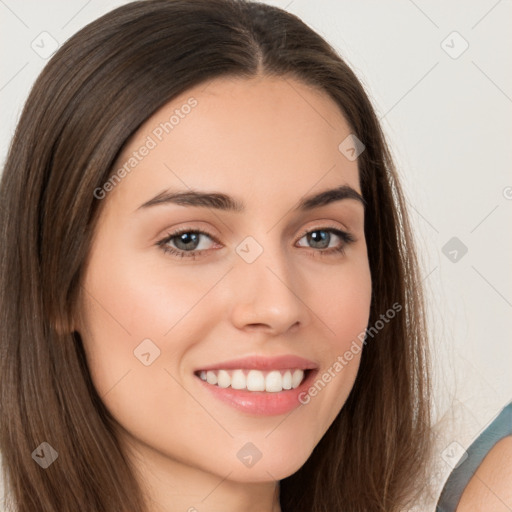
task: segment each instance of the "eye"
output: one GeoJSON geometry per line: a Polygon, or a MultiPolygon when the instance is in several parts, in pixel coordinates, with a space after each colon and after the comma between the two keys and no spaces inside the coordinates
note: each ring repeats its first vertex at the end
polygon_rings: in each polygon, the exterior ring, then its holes
{"type": "MultiPolygon", "coordinates": [[[[201,237],[205,237],[209,238],[215,242],[219,243],[212,235],[203,230],[197,229],[184,228],[171,233],[155,244],[160,247],[164,252],[181,258],[186,257],[195,258],[203,253],[208,251],[208,249],[198,249],[201,244],[201,237]]],[[[312,244],[312,249],[320,249],[314,252],[323,255],[327,255],[336,253],[343,254],[347,245],[355,241],[355,238],[349,233],[334,227],[323,227],[303,232],[299,240],[306,237],[308,243],[312,244]],[[333,235],[340,239],[342,243],[339,243],[333,247],[329,247],[333,235]]]]}
{"type": "Polygon", "coordinates": [[[202,230],[185,228],[185,229],[178,230],[170,234],[156,244],[165,252],[180,257],[190,257],[195,258],[198,253],[205,252],[205,249],[196,249],[200,244],[200,238],[204,236],[216,241],[212,235],[202,230]],[[173,247],[169,245],[175,238],[177,247],[173,247]]]}
{"type": "Polygon", "coordinates": [[[305,236],[308,242],[314,247],[312,248],[321,249],[321,251],[314,251],[319,253],[323,256],[337,253],[344,254],[347,245],[355,241],[355,238],[349,233],[334,227],[321,227],[306,231],[301,235],[300,242],[305,236]],[[330,243],[332,240],[332,234],[341,240],[341,244],[339,243],[333,247],[329,247],[330,243]]]}

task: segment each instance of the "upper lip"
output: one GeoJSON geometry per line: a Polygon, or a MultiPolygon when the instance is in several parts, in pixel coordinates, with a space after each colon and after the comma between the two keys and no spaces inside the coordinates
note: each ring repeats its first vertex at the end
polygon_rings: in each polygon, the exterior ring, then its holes
{"type": "Polygon", "coordinates": [[[317,369],[318,365],[312,361],[295,355],[284,355],[275,357],[253,356],[221,362],[198,368],[196,371],[202,371],[226,369],[245,369],[268,370],[295,369],[317,369]]]}

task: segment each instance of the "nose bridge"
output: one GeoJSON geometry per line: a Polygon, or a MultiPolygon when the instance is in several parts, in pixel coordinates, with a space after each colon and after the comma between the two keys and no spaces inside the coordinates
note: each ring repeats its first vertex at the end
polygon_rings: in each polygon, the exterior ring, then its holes
{"type": "Polygon", "coordinates": [[[236,265],[240,272],[240,277],[246,279],[255,286],[261,283],[271,288],[275,288],[275,283],[280,282],[280,286],[284,286],[283,281],[289,286],[291,286],[291,277],[286,255],[281,242],[277,237],[267,233],[265,235],[262,230],[258,234],[246,236],[236,247],[237,258],[236,265]],[[281,278],[277,278],[276,273],[281,278]]]}
{"type": "Polygon", "coordinates": [[[247,237],[236,247],[235,270],[233,277],[238,289],[236,295],[236,304],[234,308],[234,321],[240,327],[246,324],[265,324],[276,330],[284,330],[299,322],[305,322],[305,305],[299,298],[297,290],[301,287],[297,280],[299,274],[294,273],[287,259],[287,255],[279,239],[266,233],[247,237]]]}

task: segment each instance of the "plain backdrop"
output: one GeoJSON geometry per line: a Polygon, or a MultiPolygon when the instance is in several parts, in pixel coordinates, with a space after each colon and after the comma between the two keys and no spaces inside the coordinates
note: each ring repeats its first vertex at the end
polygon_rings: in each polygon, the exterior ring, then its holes
{"type": "MultiPolygon", "coordinates": [[[[402,177],[421,258],[423,283],[426,287],[435,374],[434,410],[438,439],[439,479],[444,480],[451,467],[445,451],[454,446],[459,455],[512,398],[512,236],[512,58],[511,0],[451,1],[396,0],[392,1],[284,0],[267,2],[294,13],[327,39],[353,68],[367,90],[382,123],[402,177]]],[[[0,78],[0,158],[3,165],[14,129],[31,86],[47,60],[43,50],[62,43],[90,21],[127,2],[108,0],[0,0],[1,73],[0,78]]]]}

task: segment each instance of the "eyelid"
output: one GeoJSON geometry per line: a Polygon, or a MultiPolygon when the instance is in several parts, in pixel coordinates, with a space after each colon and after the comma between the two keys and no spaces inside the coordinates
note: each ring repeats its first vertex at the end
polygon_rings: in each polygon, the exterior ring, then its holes
{"type": "MultiPolygon", "coordinates": [[[[188,232],[198,233],[206,236],[212,239],[215,243],[220,244],[216,237],[209,232],[201,228],[191,227],[184,228],[179,228],[165,235],[163,238],[156,242],[156,246],[163,246],[172,239],[184,233],[190,233],[188,232]]],[[[206,250],[197,250],[194,252],[206,252],[206,250]]],[[[183,251],[184,252],[188,252],[191,254],[195,251],[183,251]]]]}
{"type": "Polygon", "coordinates": [[[298,238],[299,240],[304,236],[313,231],[330,230],[337,232],[343,233],[344,236],[352,242],[356,242],[357,238],[353,234],[352,232],[344,228],[331,224],[322,224],[322,225],[311,227],[304,229],[298,238]]]}

